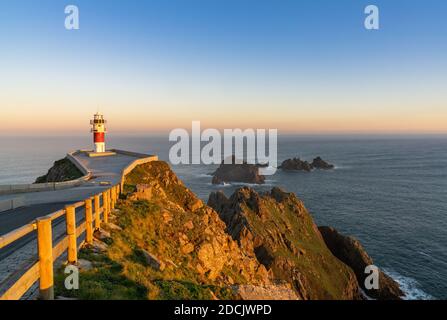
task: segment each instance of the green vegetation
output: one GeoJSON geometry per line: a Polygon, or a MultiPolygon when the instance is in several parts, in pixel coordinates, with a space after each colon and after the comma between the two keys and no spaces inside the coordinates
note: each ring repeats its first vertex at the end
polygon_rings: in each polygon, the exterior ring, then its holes
{"type": "Polygon", "coordinates": [[[112,231],[114,241],[110,241],[107,252],[97,254],[87,247],[81,250],[78,258],[87,260],[93,263],[93,268],[89,270],[81,270],[80,275],[79,290],[66,290],[64,286],[64,266],[57,270],[55,286],[56,295],[73,298],[93,300],[114,299],[134,300],[151,299],[182,299],[186,300],[199,299],[233,299],[231,287],[221,286],[204,281],[194,268],[194,262],[197,258],[195,254],[183,254],[177,242],[173,238],[176,228],[180,229],[190,216],[184,213],[182,219],[174,219],[165,227],[163,211],[157,203],[145,200],[138,200],[134,201],[124,200],[119,203],[120,212],[115,221],[123,230],[119,231],[112,231]],[[162,272],[148,265],[143,254],[143,250],[150,252],[163,261],[165,268],[162,272]]]}
{"type": "MultiPolygon", "coordinates": [[[[279,209],[278,204],[273,198],[263,197],[266,211],[270,214],[267,224],[257,214],[247,207],[245,211],[250,221],[250,225],[255,229],[254,233],[264,239],[271,239],[272,229],[274,234],[273,241],[267,240],[266,247],[274,251],[273,255],[278,259],[284,259],[293,262],[294,268],[304,275],[307,283],[303,284],[309,288],[308,293],[314,299],[336,299],[344,296],[344,291],[350,278],[350,272],[349,268],[336,259],[327,248],[319,233],[311,216],[304,208],[298,217],[296,210],[299,200],[293,197],[285,201],[284,206],[279,209]],[[284,244],[278,244],[277,240],[284,244]]],[[[285,280],[289,278],[289,269],[283,266],[273,265],[273,271],[276,276],[285,280]]]]}
{"type": "Polygon", "coordinates": [[[110,259],[106,255],[94,254],[90,250],[82,249],[79,258],[89,260],[94,264],[91,270],[81,270],[79,281],[79,290],[69,290],[65,289],[64,283],[66,275],[64,273],[64,266],[57,270],[55,278],[55,292],[56,296],[61,296],[75,298],[85,300],[124,300],[145,299],[147,296],[147,289],[143,286],[129,279],[122,273],[124,267],[110,259]]]}

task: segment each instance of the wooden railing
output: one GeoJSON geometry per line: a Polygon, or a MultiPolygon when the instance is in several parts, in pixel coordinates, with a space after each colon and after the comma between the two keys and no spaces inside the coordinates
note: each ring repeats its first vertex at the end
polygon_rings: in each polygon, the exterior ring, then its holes
{"type": "Polygon", "coordinates": [[[24,237],[37,229],[37,238],[38,260],[21,275],[19,279],[8,288],[0,297],[1,300],[15,300],[19,299],[39,280],[39,295],[40,299],[49,300],[54,299],[54,261],[67,251],[67,262],[70,264],[76,264],[78,251],[77,239],[85,233],[85,238],[81,243],[93,244],[93,234],[94,230],[100,230],[102,222],[108,223],[110,212],[114,209],[121,190],[120,183],[103,192],[83,201],[67,206],[63,209],[48,215],[44,216],[5,235],[0,238],[0,249],[1,249],[24,237]],[[52,221],[65,215],[66,225],[66,233],[62,240],[53,246],[52,225],[52,221]],[[85,208],[85,220],[78,226],[76,220],[76,209],[85,208]]]}

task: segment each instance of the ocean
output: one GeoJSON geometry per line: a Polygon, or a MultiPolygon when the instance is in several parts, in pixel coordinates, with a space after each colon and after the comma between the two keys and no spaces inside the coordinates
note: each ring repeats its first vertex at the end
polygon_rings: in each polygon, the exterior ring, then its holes
{"type": "MultiPolygon", "coordinates": [[[[278,142],[278,162],[293,157],[311,160],[318,155],[336,166],[332,171],[294,172],[283,172],[278,170],[276,174],[268,177],[265,186],[249,185],[259,191],[266,191],[276,186],[297,194],[304,202],[318,224],[333,226],[343,233],[358,238],[379,267],[383,269],[401,284],[409,299],[447,299],[447,136],[280,136],[278,142]]],[[[91,136],[71,137],[0,137],[0,184],[23,183],[33,182],[37,176],[44,175],[54,161],[63,157],[69,150],[84,149],[91,145],[91,136]]],[[[190,165],[179,165],[172,168],[189,188],[206,201],[210,192],[221,189],[228,195],[243,184],[231,184],[223,186],[212,186],[210,173],[218,166],[190,165]]],[[[161,160],[167,160],[170,146],[167,136],[117,136],[109,135],[107,147],[157,154],[161,160]]]]}

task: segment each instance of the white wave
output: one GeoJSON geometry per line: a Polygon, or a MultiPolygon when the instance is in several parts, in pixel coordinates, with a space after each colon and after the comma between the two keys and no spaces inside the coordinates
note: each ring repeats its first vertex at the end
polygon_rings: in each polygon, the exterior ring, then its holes
{"type": "Polygon", "coordinates": [[[418,251],[419,254],[425,256],[429,258],[434,258],[432,256],[422,251],[418,251]]]}
{"type": "Polygon", "coordinates": [[[238,187],[249,187],[253,188],[260,187],[273,187],[274,185],[273,183],[255,184],[251,183],[233,182],[231,183],[215,184],[209,183],[207,184],[217,187],[227,187],[231,186],[238,187]]]}
{"type": "Polygon", "coordinates": [[[214,176],[211,174],[207,174],[201,173],[203,174],[198,174],[196,175],[197,177],[206,178],[204,177],[208,178],[214,176]]]}
{"type": "Polygon", "coordinates": [[[336,170],[347,170],[352,168],[351,166],[339,165],[335,165],[334,168],[336,170]]]}
{"type": "Polygon", "coordinates": [[[264,181],[268,183],[261,184],[251,183],[236,182],[232,182],[231,185],[236,186],[244,186],[253,188],[260,187],[270,187],[274,186],[273,180],[266,180],[264,181]]]}
{"type": "Polygon", "coordinates": [[[409,277],[404,276],[394,271],[383,269],[384,272],[392,278],[399,284],[401,289],[405,294],[404,300],[434,300],[435,298],[418,287],[421,285],[414,279],[409,277]]]}

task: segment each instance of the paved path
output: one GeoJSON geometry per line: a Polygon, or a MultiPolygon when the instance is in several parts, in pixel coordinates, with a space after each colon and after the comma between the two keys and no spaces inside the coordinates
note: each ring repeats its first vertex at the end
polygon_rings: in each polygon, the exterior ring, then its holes
{"type": "MultiPolygon", "coordinates": [[[[55,212],[65,207],[65,205],[83,200],[101,192],[110,186],[99,185],[108,181],[112,186],[120,182],[122,170],[138,158],[122,154],[117,154],[113,156],[90,158],[82,153],[75,156],[80,162],[92,172],[93,178],[85,185],[69,189],[60,190],[4,195],[0,196],[0,200],[8,199],[18,197],[23,197],[25,206],[20,208],[3,212],[0,213],[0,235],[5,234],[22,226],[32,221],[41,216],[55,212]]],[[[24,264],[28,264],[36,259],[36,233],[34,232],[29,235],[0,250],[0,292],[3,283],[3,286],[13,278],[16,273],[23,268],[24,264]]],[[[65,231],[65,218],[62,217],[53,222],[53,236],[55,239],[61,237],[65,231]]],[[[76,215],[79,222],[83,220],[82,210],[77,210],[76,215]]]]}
{"type": "MultiPolygon", "coordinates": [[[[88,183],[82,186],[69,189],[50,191],[35,192],[1,195],[0,200],[5,200],[20,197],[24,198],[24,204],[27,206],[38,204],[55,203],[60,202],[79,201],[99,192],[106,187],[100,185],[101,182],[109,182],[112,184],[116,184],[120,182],[122,170],[135,160],[139,158],[121,154],[118,154],[114,156],[90,158],[82,153],[75,156],[75,158],[91,171],[93,175],[93,179],[88,183]]],[[[0,212],[0,225],[2,221],[0,212]]]]}

